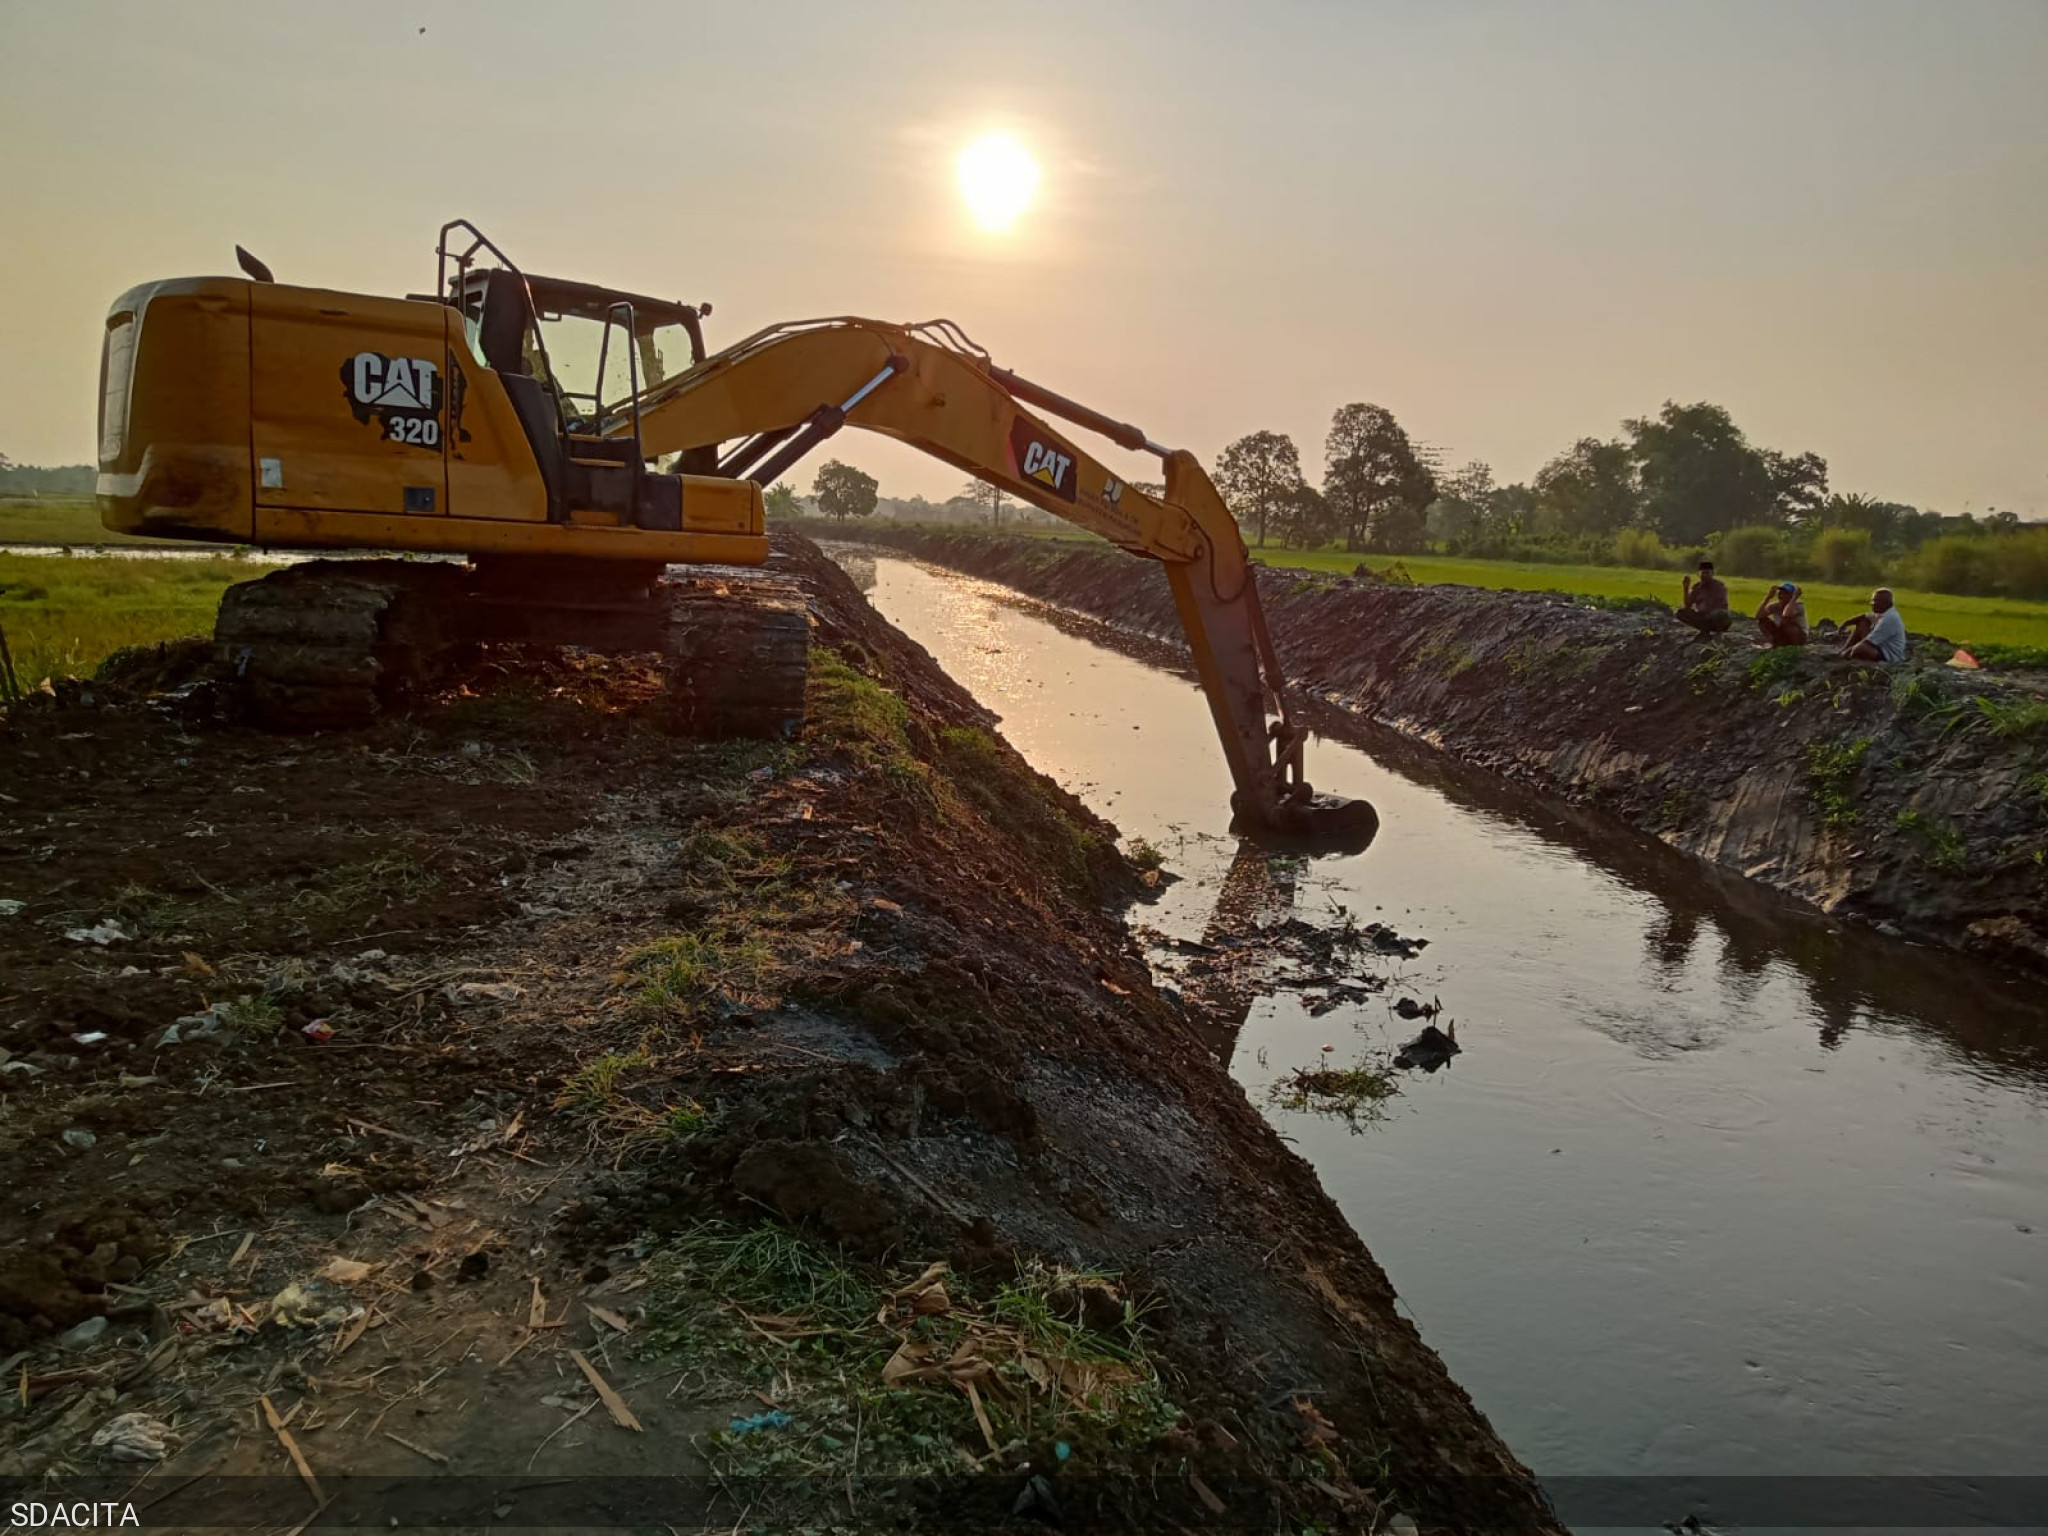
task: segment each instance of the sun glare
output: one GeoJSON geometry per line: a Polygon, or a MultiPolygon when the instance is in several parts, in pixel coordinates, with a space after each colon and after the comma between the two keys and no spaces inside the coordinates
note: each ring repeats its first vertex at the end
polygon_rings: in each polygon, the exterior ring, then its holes
{"type": "Polygon", "coordinates": [[[990,133],[976,139],[961,152],[957,162],[960,191],[974,221],[986,232],[1006,232],[1032,201],[1040,176],[1039,166],[1026,149],[1008,134],[990,133]]]}

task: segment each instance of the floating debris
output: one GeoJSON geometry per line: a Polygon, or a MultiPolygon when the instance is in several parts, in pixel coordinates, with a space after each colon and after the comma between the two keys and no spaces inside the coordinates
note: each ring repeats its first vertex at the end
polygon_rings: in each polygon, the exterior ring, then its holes
{"type": "Polygon", "coordinates": [[[1461,1048],[1457,1042],[1454,1022],[1441,1029],[1432,1023],[1413,1039],[1404,1045],[1394,1059],[1394,1067],[1406,1069],[1419,1068],[1426,1073],[1433,1073],[1447,1065],[1452,1057],[1461,1053],[1461,1048]]]}

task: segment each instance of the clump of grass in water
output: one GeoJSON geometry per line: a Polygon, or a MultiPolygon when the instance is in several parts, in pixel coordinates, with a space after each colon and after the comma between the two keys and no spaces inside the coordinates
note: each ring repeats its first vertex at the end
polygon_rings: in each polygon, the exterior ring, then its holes
{"type": "Polygon", "coordinates": [[[1141,871],[1150,872],[1162,869],[1166,861],[1164,853],[1143,836],[1132,838],[1126,854],[1131,863],[1141,871]]]}
{"type": "Polygon", "coordinates": [[[1830,829],[1843,829],[1855,823],[1859,815],[1852,787],[1861,770],[1870,745],[1868,737],[1845,743],[1814,743],[1808,753],[1808,791],[1821,810],[1823,824],[1830,829]]]}
{"type": "Polygon", "coordinates": [[[1279,1109],[1315,1114],[1343,1120],[1355,1135],[1384,1119],[1390,1103],[1401,1092],[1398,1074],[1387,1060],[1362,1059],[1349,1067],[1299,1068],[1278,1078],[1269,1089],[1269,1098],[1279,1109]]]}

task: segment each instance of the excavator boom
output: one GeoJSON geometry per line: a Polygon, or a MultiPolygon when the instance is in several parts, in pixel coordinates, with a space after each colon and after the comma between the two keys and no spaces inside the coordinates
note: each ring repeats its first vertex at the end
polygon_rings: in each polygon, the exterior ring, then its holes
{"type": "Polygon", "coordinates": [[[1305,729],[1294,720],[1241,533],[1214,485],[1191,453],[1162,447],[1144,433],[997,366],[948,321],[903,327],[854,317],[782,325],[757,333],[639,397],[636,427],[649,454],[723,452],[719,472],[767,483],[844,425],[895,438],[1132,552],[1163,563],[1234,782],[1233,806],[1243,823],[1274,832],[1335,841],[1369,838],[1376,824],[1368,804],[1315,796],[1301,774],[1305,729]],[[1025,401],[1163,462],[1164,495],[1155,497],[1128,483],[1025,405],[1025,401]]]}
{"type": "Polygon", "coordinates": [[[778,325],[707,357],[699,323],[704,307],[523,273],[471,223],[443,226],[435,292],[401,299],[287,285],[238,247],[245,278],[174,279],[140,286],[114,302],[102,346],[99,498],[104,522],[126,532],[287,548],[467,554],[468,565],[356,561],[289,571],[229,590],[214,639],[260,717],[311,726],[354,720],[417,687],[423,662],[478,641],[515,639],[655,650],[667,657],[685,716],[703,730],[786,732],[802,714],[803,614],[790,602],[691,603],[675,566],[761,563],[767,558],[762,489],[846,425],[895,437],[1164,568],[1234,781],[1233,808],[1248,828],[1362,845],[1376,825],[1369,805],[1314,796],[1302,775],[1303,728],[1294,718],[1238,525],[1194,457],[997,365],[949,321],[906,326],[848,317],[778,325]],[[1048,416],[1162,461],[1163,495],[1126,483],[1048,416]],[[748,682],[779,678],[773,699],[748,682]]]}

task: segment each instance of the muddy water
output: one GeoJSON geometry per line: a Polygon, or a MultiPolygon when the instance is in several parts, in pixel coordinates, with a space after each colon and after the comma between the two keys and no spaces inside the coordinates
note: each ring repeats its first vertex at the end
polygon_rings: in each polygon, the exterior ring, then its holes
{"type": "MultiPolygon", "coordinates": [[[[1441,996],[1465,1051],[1441,1075],[1411,1078],[1384,1120],[1364,1130],[1271,1108],[1380,1260],[1428,1339],[1523,1459],[1545,1476],[2048,1474],[2048,1004],[2038,983],[1989,977],[1953,957],[1848,931],[1705,871],[1650,840],[1598,828],[1393,739],[1351,746],[1323,740],[1309,759],[1317,787],[1373,799],[1384,830],[1363,856],[1315,861],[1295,884],[1296,910],[1327,915],[1333,903],[1433,941],[1386,995],[1441,996]]],[[[1225,833],[1227,780],[1202,701],[1190,682],[1065,632],[992,587],[883,555],[869,596],[993,710],[1026,757],[1134,834],[1160,845],[1182,879],[1144,920],[1173,935],[1198,936],[1238,844],[1225,833]]],[[[1379,1001],[1314,1017],[1284,994],[1256,1002],[1234,1051],[1233,1069],[1256,1099],[1282,1070],[1381,1049],[1415,1032],[1379,1001]]]]}

